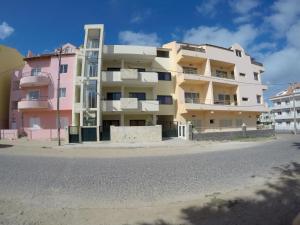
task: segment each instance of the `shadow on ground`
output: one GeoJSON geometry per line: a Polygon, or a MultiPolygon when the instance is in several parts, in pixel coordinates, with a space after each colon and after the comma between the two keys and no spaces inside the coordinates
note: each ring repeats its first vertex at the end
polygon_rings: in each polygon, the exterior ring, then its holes
{"type": "Polygon", "coordinates": [[[300,142],[295,142],[294,141],[293,146],[298,148],[299,150],[300,148],[300,142]]]}
{"type": "Polygon", "coordinates": [[[14,145],[6,144],[0,144],[0,148],[8,148],[13,146],[14,145]]]}
{"type": "MultiPolygon", "coordinates": [[[[280,181],[275,184],[267,183],[268,188],[256,192],[257,200],[251,199],[240,199],[224,200],[216,198],[212,199],[211,202],[203,207],[192,206],[181,210],[181,217],[185,222],[181,224],[200,225],[293,225],[300,225],[300,220],[296,222],[295,219],[300,212],[300,164],[295,162],[275,169],[281,173],[280,181]]],[[[139,225],[176,225],[163,220],[159,220],[152,223],[139,223],[139,225]]]]}

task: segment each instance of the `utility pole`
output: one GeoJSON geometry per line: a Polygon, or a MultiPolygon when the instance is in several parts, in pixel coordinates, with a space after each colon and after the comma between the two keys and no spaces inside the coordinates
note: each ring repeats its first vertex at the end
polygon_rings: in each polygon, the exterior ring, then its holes
{"type": "Polygon", "coordinates": [[[61,144],[60,130],[61,126],[60,121],[60,76],[61,70],[60,72],[61,64],[62,50],[62,46],[61,48],[60,46],[58,56],[59,60],[58,71],[57,88],[57,126],[58,142],[58,146],[62,145],[61,144]]]}

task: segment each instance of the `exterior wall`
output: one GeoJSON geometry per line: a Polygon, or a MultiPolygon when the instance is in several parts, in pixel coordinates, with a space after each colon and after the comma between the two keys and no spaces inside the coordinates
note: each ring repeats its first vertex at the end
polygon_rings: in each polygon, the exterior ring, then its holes
{"type": "Polygon", "coordinates": [[[9,128],[9,112],[10,90],[11,72],[16,69],[21,68],[24,64],[22,55],[15,49],[0,45],[0,103],[1,101],[0,108],[0,129],[5,129],[9,128]]]}
{"type": "MultiPolygon", "coordinates": [[[[32,56],[25,58],[26,62],[24,67],[20,70],[15,71],[11,76],[11,89],[10,112],[10,129],[18,129],[21,134],[28,136],[39,131],[39,135],[34,135],[33,139],[43,138],[43,134],[45,139],[51,139],[52,135],[47,131],[42,131],[45,129],[57,129],[57,113],[56,109],[57,105],[57,88],[58,70],[59,64],[57,56],[51,54],[44,56],[32,56]],[[25,76],[26,79],[31,76],[31,70],[34,68],[41,68],[41,76],[47,76],[50,83],[41,85],[38,83],[33,83],[29,86],[23,87],[20,83],[25,76]],[[33,100],[29,100],[28,93],[34,90],[38,90],[40,94],[38,101],[46,102],[46,107],[42,109],[35,108],[36,104],[23,104],[33,100]],[[40,122],[40,129],[34,128],[34,132],[31,132],[30,122],[30,118],[39,118],[40,122]],[[21,108],[21,105],[29,106],[33,106],[33,108],[26,108],[28,109],[21,108]]],[[[61,120],[67,121],[67,125],[71,125],[71,121],[73,98],[73,75],[75,72],[75,53],[62,54],[61,64],[67,64],[68,66],[67,73],[61,73],[60,78],[60,88],[66,88],[66,97],[60,97],[60,110],[61,120]]]]}
{"type": "Polygon", "coordinates": [[[114,142],[126,143],[143,142],[154,142],[161,141],[162,139],[162,129],[160,125],[155,125],[157,126],[130,126],[132,127],[124,126],[119,127],[113,126],[111,126],[111,141],[114,142]]]}

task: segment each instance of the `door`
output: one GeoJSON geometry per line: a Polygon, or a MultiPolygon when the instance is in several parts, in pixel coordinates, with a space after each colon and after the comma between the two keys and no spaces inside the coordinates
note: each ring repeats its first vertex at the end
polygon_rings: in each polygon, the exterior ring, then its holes
{"type": "Polygon", "coordinates": [[[110,126],[120,126],[120,121],[118,120],[103,120],[103,129],[101,135],[101,140],[110,140],[110,126]]]}
{"type": "Polygon", "coordinates": [[[82,140],[83,142],[88,141],[97,141],[97,128],[95,127],[82,127],[81,130],[81,134],[82,140]]]}
{"type": "Polygon", "coordinates": [[[178,137],[184,139],[186,139],[186,125],[179,124],[178,127],[178,137]]]}

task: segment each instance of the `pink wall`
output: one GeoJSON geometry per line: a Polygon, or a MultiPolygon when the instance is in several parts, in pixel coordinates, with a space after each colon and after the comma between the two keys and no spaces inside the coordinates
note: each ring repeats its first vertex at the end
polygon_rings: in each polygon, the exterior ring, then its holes
{"type": "MultiPolygon", "coordinates": [[[[29,126],[29,121],[31,117],[40,117],[40,125],[41,129],[56,129],[56,115],[57,93],[58,66],[59,64],[57,56],[52,55],[52,56],[30,58],[25,60],[26,62],[22,70],[16,71],[12,74],[11,85],[10,114],[10,130],[15,128],[21,131],[30,129],[29,126]],[[40,97],[48,99],[48,109],[41,110],[33,109],[19,110],[15,107],[17,102],[22,99],[26,99],[29,90],[40,90],[40,97]],[[21,77],[30,75],[32,69],[37,67],[41,67],[41,73],[45,73],[49,74],[50,82],[48,86],[43,86],[16,88],[16,81],[20,81],[21,77]],[[16,124],[16,128],[12,126],[16,124]]],[[[71,120],[73,96],[73,78],[75,66],[75,54],[67,54],[62,56],[61,64],[68,64],[68,69],[67,73],[61,73],[60,88],[66,88],[66,97],[60,97],[60,103],[61,117],[66,117],[71,125],[71,120]]],[[[49,131],[41,131],[34,130],[34,137],[39,137],[44,135],[48,137],[49,131]],[[38,131],[39,135],[36,135],[38,131]]]]}

